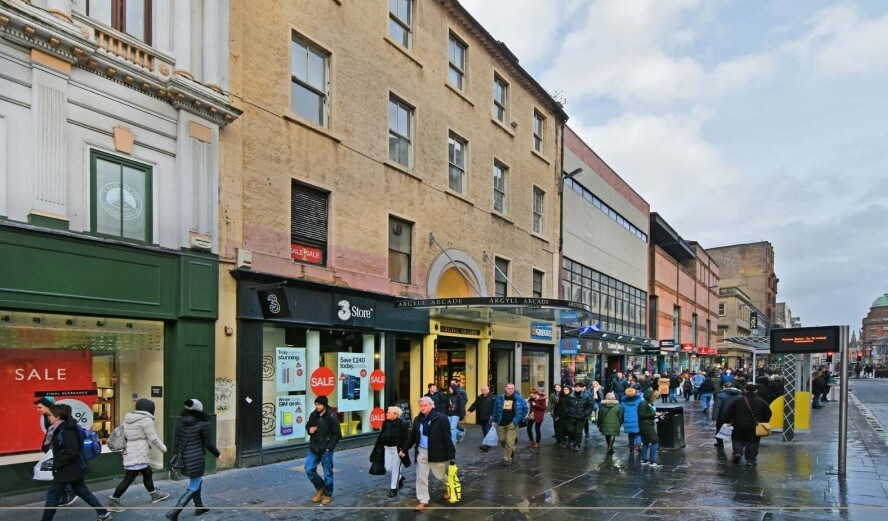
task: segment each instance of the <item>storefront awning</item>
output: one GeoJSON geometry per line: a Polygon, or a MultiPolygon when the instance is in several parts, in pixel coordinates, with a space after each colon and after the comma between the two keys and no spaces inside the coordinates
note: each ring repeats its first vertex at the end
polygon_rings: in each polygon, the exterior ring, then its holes
{"type": "Polygon", "coordinates": [[[737,336],[735,337],[729,337],[724,339],[725,341],[749,348],[757,354],[770,354],[770,338],[767,336],[737,336]]]}
{"type": "Polygon", "coordinates": [[[531,320],[553,322],[557,325],[578,326],[592,320],[591,308],[582,303],[564,300],[540,298],[512,297],[463,297],[458,298],[418,299],[396,301],[395,308],[401,310],[423,309],[428,311],[431,318],[502,324],[520,324],[531,320]]]}

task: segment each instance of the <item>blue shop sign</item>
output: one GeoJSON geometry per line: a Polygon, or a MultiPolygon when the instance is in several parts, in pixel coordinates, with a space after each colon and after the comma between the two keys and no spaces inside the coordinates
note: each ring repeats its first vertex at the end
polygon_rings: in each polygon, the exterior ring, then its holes
{"type": "Polygon", "coordinates": [[[532,322],[530,328],[530,333],[531,339],[549,341],[553,341],[553,328],[551,323],[545,322],[532,322]]]}
{"type": "Polygon", "coordinates": [[[578,354],[579,344],[578,339],[574,338],[570,338],[566,339],[561,339],[560,344],[560,350],[562,355],[573,355],[578,354]]]}

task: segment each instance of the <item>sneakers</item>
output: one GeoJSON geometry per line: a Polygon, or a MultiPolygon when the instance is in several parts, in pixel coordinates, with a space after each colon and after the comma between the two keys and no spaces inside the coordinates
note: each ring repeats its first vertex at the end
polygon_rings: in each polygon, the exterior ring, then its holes
{"type": "Polygon", "coordinates": [[[122,512],[127,510],[124,508],[120,505],[120,499],[113,497],[109,497],[108,504],[106,508],[112,512],[122,512]]]}
{"type": "Polygon", "coordinates": [[[757,462],[753,461],[747,461],[746,465],[749,467],[755,467],[757,464],[757,462]]]}
{"type": "Polygon", "coordinates": [[[394,489],[390,489],[390,491],[388,495],[388,498],[393,498],[397,496],[397,488],[392,488],[394,489]]]}
{"type": "Polygon", "coordinates": [[[650,464],[651,463],[645,460],[642,460],[641,463],[641,465],[646,466],[650,464]]]}
{"type": "Polygon", "coordinates": [[[153,490],[155,491],[150,492],[151,500],[152,503],[156,503],[165,500],[170,497],[170,493],[166,492],[162,492],[158,490],[153,490]]]}
{"type": "Polygon", "coordinates": [[[483,451],[481,452],[485,452],[489,451],[490,447],[489,446],[481,445],[480,447],[479,445],[479,450],[483,451]]]}
{"type": "Polygon", "coordinates": [[[76,502],[78,500],[78,496],[76,494],[72,494],[72,495],[66,497],[60,500],[59,505],[64,507],[69,506],[76,502]]]}
{"type": "Polygon", "coordinates": [[[108,512],[107,513],[103,515],[99,515],[96,519],[96,521],[108,521],[113,520],[113,515],[110,511],[108,512]]]}
{"type": "Polygon", "coordinates": [[[660,468],[663,466],[655,462],[650,462],[649,467],[652,468],[660,468]]]}

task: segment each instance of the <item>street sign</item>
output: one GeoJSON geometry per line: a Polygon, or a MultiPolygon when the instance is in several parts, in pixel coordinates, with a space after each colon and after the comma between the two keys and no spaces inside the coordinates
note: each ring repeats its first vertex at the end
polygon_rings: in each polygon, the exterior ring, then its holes
{"type": "Polygon", "coordinates": [[[776,329],[772,329],[770,333],[770,352],[776,354],[817,353],[838,352],[840,348],[839,343],[839,326],[824,326],[820,327],[811,327],[776,329]]]}

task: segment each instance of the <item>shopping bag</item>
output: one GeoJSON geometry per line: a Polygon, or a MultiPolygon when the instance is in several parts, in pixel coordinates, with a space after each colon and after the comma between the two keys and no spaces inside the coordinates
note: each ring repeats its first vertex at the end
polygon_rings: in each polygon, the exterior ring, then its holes
{"type": "Polygon", "coordinates": [[[44,454],[43,454],[34,467],[33,479],[40,481],[53,481],[53,453],[51,449],[44,454]]]}
{"type": "Polygon", "coordinates": [[[447,482],[448,498],[450,503],[455,503],[461,500],[461,484],[458,475],[458,467],[454,464],[448,465],[447,476],[447,482]]]}
{"type": "Polygon", "coordinates": [[[765,422],[757,422],[755,432],[756,436],[761,437],[765,437],[771,435],[771,427],[769,423],[765,422]]]}
{"type": "Polygon", "coordinates": [[[484,438],[481,445],[493,447],[498,444],[498,436],[496,428],[491,428],[488,433],[484,438]]]}
{"type": "Polygon", "coordinates": [[[725,441],[731,441],[731,438],[733,430],[733,426],[730,424],[723,424],[720,429],[716,435],[716,438],[725,441]]]}

